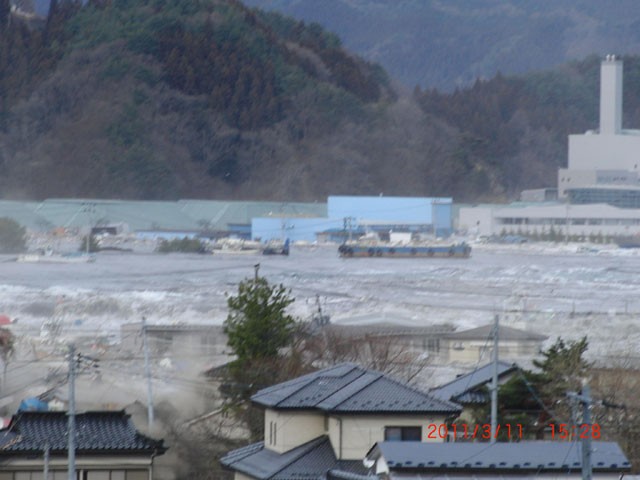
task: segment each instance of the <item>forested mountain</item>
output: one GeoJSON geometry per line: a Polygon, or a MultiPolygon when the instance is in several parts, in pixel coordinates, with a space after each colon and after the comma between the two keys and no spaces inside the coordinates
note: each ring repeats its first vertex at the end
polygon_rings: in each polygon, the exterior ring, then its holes
{"type": "MultiPolygon", "coordinates": [[[[91,0],[87,2],[50,0],[53,8],[39,26],[8,10],[8,0],[0,0],[0,55],[0,198],[89,197],[148,199],[202,198],[324,201],[329,194],[368,194],[453,196],[458,201],[513,199],[521,189],[555,184],[556,167],[566,165],[566,134],[597,127],[599,59],[592,57],[547,71],[518,77],[500,75],[451,94],[417,89],[412,96],[397,96],[384,70],[347,52],[338,37],[316,24],[306,24],[278,14],[249,9],[236,0],[91,0]]],[[[625,127],[640,127],[640,63],[636,57],[625,58],[625,127]]]]}
{"type": "Polygon", "coordinates": [[[581,59],[591,54],[624,53],[640,53],[640,10],[635,0],[617,0],[613,2],[598,0],[303,0],[245,0],[248,5],[279,11],[309,22],[317,22],[340,36],[348,48],[369,60],[379,62],[390,74],[412,88],[416,85],[446,91],[472,85],[477,78],[490,79],[500,71],[504,74],[522,74],[529,71],[547,69],[571,60],[581,59]]]}

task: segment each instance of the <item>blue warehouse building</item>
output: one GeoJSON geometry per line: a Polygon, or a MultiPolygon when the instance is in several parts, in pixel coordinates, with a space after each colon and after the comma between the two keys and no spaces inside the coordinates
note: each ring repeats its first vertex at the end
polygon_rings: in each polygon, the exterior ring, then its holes
{"type": "Polygon", "coordinates": [[[348,196],[329,196],[327,208],[329,218],[350,218],[354,227],[380,230],[433,232],[440,236],[449,236],[452,232],[452,198],[420,197],[349,196],[348,196]]]}
{"type": "Polygon", "coordinates": [[[284,240],[289,239],[293,242],[316,242],[318,233],[328,230],[335,229],[343,230],[343,219],[332,219],[324,217],[260,217],[258,218],[253,218],[251,223],[252,239],[265,242],[271,240],[284,240]]]}
{"type": "Polygon", "coordinates": [[[312,242],[320,239],[340,242],[345,240],[348,230],[356,238],[368,231],[389,232],[419,232],[434,233],[439,236],[449,236],[452,232],[452,198],[414,197],[352,196],[329,196],[327,206],[327,217],[292,216],[280,215],[252,218],[251,227],[251,238],[265,242],[274,239],[289,239],[293,242],[303,241],[312,242]]]}

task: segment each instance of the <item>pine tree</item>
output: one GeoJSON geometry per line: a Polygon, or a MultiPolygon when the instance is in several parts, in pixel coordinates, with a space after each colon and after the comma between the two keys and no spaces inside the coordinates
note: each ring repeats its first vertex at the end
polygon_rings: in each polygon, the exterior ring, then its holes
{"type": "Polygon", "coordinates": [[[282,285],[271,285],[265,278],[257,276],[253,279],[246,279],[239,284],[237,296],[228,298],[229,314],[224,324],[224,332],[228,337],[228,345],[237,358],[230,364],[225,381],[225,386],[221,391],[230,405],[236,407],[255,440],[261,437],[263,428],[263,416],[261,410],[251,406],[250,398],[257,390],[297,375],[302,367],[294,347],[285,355],[282,351],[293,346],[297,325],[293,317],[286,313],[286,309],[294,300],[287,289],[282,285]]]}

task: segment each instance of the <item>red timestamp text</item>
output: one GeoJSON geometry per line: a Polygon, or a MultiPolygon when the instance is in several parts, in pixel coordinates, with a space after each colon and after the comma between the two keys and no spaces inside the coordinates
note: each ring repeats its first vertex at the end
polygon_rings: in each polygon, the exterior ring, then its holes
{"type": "Polygon", "coordinates": [[[450,433],[454,438],[475,439],[486,439],[497,438],[501,431],[503,435],[510,439],[522,439],[522,424],[500,424],[496,425],[495,432],[492,433],[490,424],[479,425],[455,424],[448,426],[444,424],[431,424],[427,426],[427,439],[445,439],[450,433]]]}
{"type": "Polygon", "coordinates": [[[557,437],[563,439],[585,439],[587,438],[596,439],[600,437],[600,426],[597,424],[585,424],[572,426],[567,424],[550,424],[552,436],[552,440],[557,437]]]}

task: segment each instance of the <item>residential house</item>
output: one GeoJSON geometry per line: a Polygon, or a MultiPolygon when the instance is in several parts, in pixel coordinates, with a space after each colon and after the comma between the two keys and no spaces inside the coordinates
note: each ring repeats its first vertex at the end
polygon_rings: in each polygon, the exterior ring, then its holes
{"type": "MultiPolygon", "coordinates": [[[[454,363],[476,363],[483,360],[487,361],[491,359],[493,348],[492,336],[494,326],[491,324],[472,329],[445,334],[440,341],[445,360],[454,363]]],[[[541,349],[543,343],[548,337],[544,335],[500,325],[498,332],[499,345],[498,350],[499,358],[503,359],[514,360],[526,358],[528,359],[538,354],[541,349]]]]}
{"type": "Polygon", "coordinates": [[[336,335],[346,338],[359,340],[366,339],[379,342],[386,342],[404,350],[420,354],[437,355],[441,354],[441,337],[454,332],[455,326],[447,324],[423,325],[422,321],[382,313],[340,319],[329,325],[328,329],[336,335]]]}
{"type": "MultiPolygon", "coordinates": [[[[534,441],[483,443],[462,442],[433,444],[417,443],[404,443],[390,441],[377,443],[367,455],[366,461],[371,467],[372,472],[385,479],[419,480],[427,476],[431,479],[524,478],[529,479],[544,478],[581,479],[582,447],[581,442],[534,441]]],[[[594,479],[606,479],[617,480],[632,467],[616,442],[605,442],[593,441],[591,451],[591,465],[594,479]]]]}
{"type": "MultiPolygon", "coordinates": [[[[449,383],[433,389],[427,393],[432,396],[441,400],[451,401],[464,406],[463,412],[458,420],[464,422],[468,423],[472,421],[470,407],[474,407],[485,404],[490,403],[490,394],[488,388],[491,384],[493,376],[493,364],[489,363],[466,374],[460,375],[449,383]]],[[[519,367],[514,363],[510,363],[499,361],[497,366],[498,384],[501,385],[512,377],[517,371],[519,367]]]]}
{"type": "Polygon", "coordinates": [[[296,478],[321,479],[367,473],[362,461],[369,450],[377,442],[391,440],[423,442],[444,441],[440,439],[428,440],[426,433],[430,425],[442,425],[459,414],[461,407],[453,403],[435,398],[415,388],[375,371],[367,370],[353,363],[343,363],[261,390],[251,398],[254,403],[264,407],[265,440],[231,452],[220,460],[222,464],[235,472],[235,480],[258,479],[262,480],[273,479],[283,480],[296,478]]]}
{"type": "MultiPolygon", "coordinates": [[[[75,418],[76,427],[75,444],[75,467],[80,480],[152,480],[154,458],[166,451],[162,440],[154,440],[138,432],[125,411],[97,411],[77,414],[75,418]]],[[[13,416],[8,427],[0,430],[0,480],[42,480],[45,461],[45,449],[49,451],[48,467],[50,480],[66,480],[68,476],[68,412],[21,412],[13,416]]]]}

